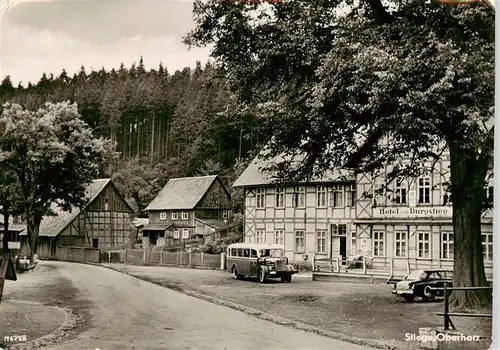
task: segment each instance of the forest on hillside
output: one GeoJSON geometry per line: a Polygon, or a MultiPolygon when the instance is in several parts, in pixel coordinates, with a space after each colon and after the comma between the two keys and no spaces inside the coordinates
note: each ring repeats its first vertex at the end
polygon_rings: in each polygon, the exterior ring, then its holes
{"type": "MultiPolygon", "coordinates": [[[[141,56],[138,63],[128,68],[121,64],[119,69],[88,70],[82,66],[79,72],[70,77],[64,69],[58,76],[44,73],[36,84],[14,86],[10,77],[6,75],[0,86],[0,101],[2,105],[7,102],[18,103],[30,109],[36,109],[44,103],[66,101],[76,102],[80,113],[85,122],[93,128],[95,136],[101,136],[115,140],[120,157],[103,170],[102,176],[111,176],[128,201],[144,216],[143,210],[151,200],[170,178],[189,176],[219,174],[229,188],[244,168],[260,141],[256,116],[234,113],[230,91],[218,80],[213,78],[217,73],[216,68],[207,63],[203,68],[199,61],[194,69],[187,68],[171,73],[161,63],[157,69],[146,70],[141,56]]],[[[241,195],[234,192],[234,211],[241,211],[241,195]]]]}

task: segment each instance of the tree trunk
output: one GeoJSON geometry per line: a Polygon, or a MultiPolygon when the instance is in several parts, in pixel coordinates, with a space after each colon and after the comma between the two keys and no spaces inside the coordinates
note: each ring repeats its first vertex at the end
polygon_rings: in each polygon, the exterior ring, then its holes
{"type": "MultiPolygon", "coordinates": [[[[467,149],[459,142],[450,143],[451,193],[452,193],[453,209],[454,251],[454,268],[453,287],[468,287],[489,286],[485,276],[481,235],[481,222],[482,206],[484,199],[484,184],[487,171],[487,162],[482,161],[475,151],[467,149]]],[[[491,291],[486,290],[454,291],[451,299],[453,307],[460,309],[475,308],[491,304],[491,291]]]]}
{"type": "Polygon", "coordinates": [[[239,141],[238,158],[239,159],[241,160],[242,150],[243,132],[243,123],[241,117],[240,119],[240,130],[239,141]]]}
{"type": "Polygon", "coordinates": [[[137,152],[136,156],[140,156],[140,126],[139,121],[140,120],[136,119],[136,123],[137,139],[137,152]]]}
{"type": "Polygon", "coordinates": [[[152,119],[152,123],[151,138],[151,142],[150,153],[151,163],[154,163],[154,159],[155,145],[154,143],[155,139],[155,118],[153,115],[152,119]]]}
{"type": "Polygon", "coordinates": [[[39,230],[41,221],[41,217],[36,217],[34,218],[30,218],[27,220],[28,240],[30,248],[30,265],[31,265],[35,264],[34,259],[35,254],[37,254],[38,250],[38,246],[39,230]]]}
{"type": "Polygon", "coordinates": [[[2,253],[4,254],[9,251],[8,246],[8,242],[10,238],[9,227],[9,208],[8,204],[4,202],[3,205],[4,228],[4,230],[2,244],[2,253]]]}
{"type": "Polygon", "coordinates": [[[170,131],[170,119],[169,116],[167,120],[166,131],[165,149],[165,159],[168,160],[169,151],[170,131]]]}

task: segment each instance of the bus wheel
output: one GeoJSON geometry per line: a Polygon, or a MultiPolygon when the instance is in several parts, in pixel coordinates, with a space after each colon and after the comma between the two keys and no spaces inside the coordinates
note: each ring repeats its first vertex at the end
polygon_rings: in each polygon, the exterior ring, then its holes
{"type": "Polygon", "coordinates": [[[241,275],[239,275],[237,269],[235,265],[232,270],[233,272],[233,277],[235,280],[239,280],[241,277],[241,275]]]}

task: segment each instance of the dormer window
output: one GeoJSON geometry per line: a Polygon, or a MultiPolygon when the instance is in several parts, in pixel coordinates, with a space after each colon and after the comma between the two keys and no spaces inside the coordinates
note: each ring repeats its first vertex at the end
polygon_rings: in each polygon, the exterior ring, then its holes
{"type": "Polygon", "coordinates": [[[160,219],[161,221],[165,221],[167,219],[167,215],[166,212],[161,212],[160,215],[160,219]]]}
{"type": "Polygon", "coordinates": [[[223,219],[228,219],[228,211],[223,211],[223,219]]]}
{"type": "Polygon", "coordinates": [[[176,212],[172,212],[172,220],[178,220],[178,213],[176,212]]]}
{"type": "Polygon", "coordinates": [[[186,212],[182,212],[182,220],[187,220],[188,218],[188,213],[186,212]]]}

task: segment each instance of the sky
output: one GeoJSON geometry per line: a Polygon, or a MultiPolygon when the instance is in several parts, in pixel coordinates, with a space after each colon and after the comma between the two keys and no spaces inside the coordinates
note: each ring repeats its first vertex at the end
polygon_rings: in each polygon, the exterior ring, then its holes
{"type": "Polygon", "coordinates": [[[92,0],[34,0],[30,2],[19,2],[1,17],[0,76],[10,75],[15,86],[21,80],[24,86],[28,81],[37,82],[43,73],[59,75],[63,68],[70,74],[79,70],[81,65],[98,70],[103,66],[108,70],[119,67],[122,62],[128,67],[134,62],[138,62],[142,54],[146,68],[156,68],[161,61],[170,72],[189,66],[194,67],[197,60],[207,62],[209,49],[190,49],[180,41],[194,26],[192,11],[192,2],[185,0],[92,0]]]}

